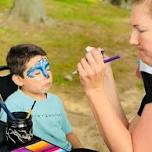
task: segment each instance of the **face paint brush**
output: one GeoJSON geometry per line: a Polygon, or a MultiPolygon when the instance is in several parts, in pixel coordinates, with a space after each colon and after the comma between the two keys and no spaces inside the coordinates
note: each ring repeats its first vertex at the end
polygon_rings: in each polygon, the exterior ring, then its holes
{"type": "MultiPolygon", "coordinates": [[[[107,58],[103,60],[105,64],[106,63],[111,62],[115,60],[120,59],[120,56],[118,55],[114,55],[114,56],[107,58]]],[[[76,69],[73,73],[72,71],[72,75],[74,75],[78,73],[78,71],[76,69]]]]}
{"type": "Polygon", "coordinates": [[[12,113],[10,112],[6,106],[6,105],[0,93],[0,105],[2,109],[6,112],[8,118],[9,116],[9,119],[13,120],[17,120],[16,119],[12,113]]]}
{"type": "Polygon", "coordinates": [[[27,119],[31,116],[32,112],[33,109],[36,102],[36,100],[35,100],[31,108],[28,113],[27,117],[25,118],[27,119]]]}

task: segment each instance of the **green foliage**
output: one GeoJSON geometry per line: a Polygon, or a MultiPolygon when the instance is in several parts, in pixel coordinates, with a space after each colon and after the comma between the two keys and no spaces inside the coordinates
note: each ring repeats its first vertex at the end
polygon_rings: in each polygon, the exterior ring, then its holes
{"type": "Polygon", "coordinates": [[[85,3],[85,4],[89,2],[89,0],[54,0],[59,2],[62,3],[66,3],[74,5],[73,4],[81,3],[85,3]]]}
{"type": "Polygon", "coordinates": [[[111,24],[111,20],[118,19],[123,16],[124,17],[126,17],[128,14],[129,13],[125,10],[114,7],[110,5],[104,4],[98,1],[93,3],[87,1],[83,1],[83,3],[78,1],[69,1],[69,3],[65,3],[65,1],[59,2],[59,0],[57,1],[52,1],[53,5],[49,5],[47,1],[46,0],[47,8],[52,11],[48,11],[48,15],[53,18],[65,21],[66,20],[74,20],[83,22],[88,23],[96,22],[105,24],[105,20],[106,22],[110,21],[111,24]],[[63,9],[64,7],[64,11],[63,9]]]}
{"type": "MultiPolygon", "coordinates": [[[[43,47],[47,51],[49,60],[50,60],[52,66],[52,70],[54,77],[54,83],[57,85],[64,85],[67,87],[70,85],[79,85],[79,81],[78,76],[75,76],[72,82],[69,82],[64,79],[64,75],[72,73],[76,68],[78,62],[85,53],[85,47],[89,45],[99,47],[104,47],[108,55],[119,54],[124,58],[119,61],[113,63],[113,66],[116,79],[120,84],[119,88],[124,91],[124,85],[128,78],[128,73],[134,71],[136,63],[132,61],[135,59],[135,54],[132,50],[128,43],[129,34],[129,30],[128,26],[129,22],[128,18],[129,14],[127,10],[118,8],[111,5],[105,4],[98,1],[76,0],[45,0],[47,11],[49,18],[54,20],[54,25],[31,25],[20,23],[16,25],[13,22],[8,24],[0,24],[0,35],[1,39],[0,52],[1,58],[0,63],[5,65],[5,57],[9,48],[13,45],[20,43],[35,43],[43,47]]],[[[0,1],[0,7],[6,8],[9,12],[9,7],[11,4],[10,0],[6,0],[4,1],[0,1]]],[[[133,78],[126,86],[131,87],[135,82],[133,78]]],[[[4,17],[0,17],[1,23],[4,17]]],[[[4,13],[1,9],[0,13],[4,13]]]]}
{"type": "Polygon", "coordinates": [[[0,0],[0,8],[9,8],[12,4],[12,0],[0,0]]]}

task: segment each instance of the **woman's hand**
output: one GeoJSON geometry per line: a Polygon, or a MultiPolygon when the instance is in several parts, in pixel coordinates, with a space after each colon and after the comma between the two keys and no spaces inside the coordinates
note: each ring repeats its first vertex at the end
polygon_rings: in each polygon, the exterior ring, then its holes
{"type": "Polygon", "coordinates": [[[105,65],[103,61],[103,57],[101,53],[98,49],[94,48],[93,48],[88,52],[86,53],[85,57],[81,59],[81,60],[78,64],[78,66],[77,66],[80,77],[81,84],[82,84],[86,92],[86,93],[92,91],[96,91],[100,90],[100,91],[104,89],[104,87],[103,83],[104,79],[105,65]]]}

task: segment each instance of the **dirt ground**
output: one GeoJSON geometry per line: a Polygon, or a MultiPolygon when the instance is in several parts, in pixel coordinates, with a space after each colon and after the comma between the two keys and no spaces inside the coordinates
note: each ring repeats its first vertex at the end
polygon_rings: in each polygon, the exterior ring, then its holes
{"type": "MultiPolygon", "coordinates": [[[[83,146],[91,149],[95,149],[101,152],[109,152],[109,151],[104,143],[102,138],[99,133],[97,125],[90,108],[87,102],[87,97],[86,99],[85,94],[83,97],[79,98],[72,97],[72,96],[65,93],[61,93],[61,92],[57,94],[63,99],[65,107],[68,114],[68,116],[73,126],[74,131],[77,135],[81,142],[82,142],[83,146]]],[[[121,103],[127,115],[128,119],[131,119],[136,113],[140,104],[140,101],[143,94],[141,90],[140,92],[137,88],[131,88],[122,93],[120,97],[121,103]]]]}

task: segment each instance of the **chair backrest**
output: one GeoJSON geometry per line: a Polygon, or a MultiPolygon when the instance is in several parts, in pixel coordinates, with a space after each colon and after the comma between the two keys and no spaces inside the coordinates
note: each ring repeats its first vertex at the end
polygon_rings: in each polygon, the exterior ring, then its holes
{"type": "MultiPolygon", "coordinates": [[[[12,80],[12,76],[13,75],[9,74],[3,76],[0,74],[0,89],[0,93],[4,101],[5,101],[8,96],[17,90],[17,86],[15,84],[12,80]]],[[[6,124],[4,122],[0,121],[0,150],[1,152],[1,148],[5,141],[5,130],[6,124]]],[[[8,70],[10,69],[6,66],[0,66],[0,73],[2,72],[3,71],[8,70]]],[[[1,107],[0,110],[1,112],[1,107]]]]}
{"type": "MultiPolygon", "coordinates": [[[[10,74],[4,76],[0,76],[0,93],[4,101],[5,101],[8,96],[17,90],[17,85],[15,85],[15,84],[12,80],[12,75],[10,74]]],[[[5,70],[9,70],[10,69],[6,66],[0,66],[0,72],[5,70]]]]}

